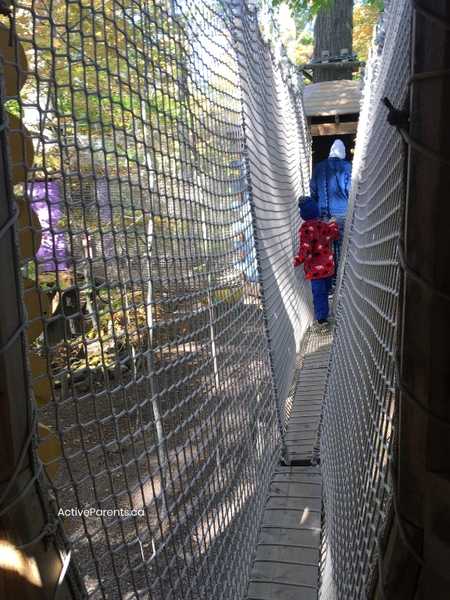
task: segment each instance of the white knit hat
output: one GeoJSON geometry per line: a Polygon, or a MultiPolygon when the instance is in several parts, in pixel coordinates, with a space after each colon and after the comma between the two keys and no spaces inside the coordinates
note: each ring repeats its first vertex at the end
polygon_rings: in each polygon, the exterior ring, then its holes
{"type": "Polygon", "coordinates": [[[330,158],[334,158],[345,159],[346,157],[346,149],[344,144],[342,140],[338,139],[336,140],[335,140],[330,150],[329,157],[330,158]]]}

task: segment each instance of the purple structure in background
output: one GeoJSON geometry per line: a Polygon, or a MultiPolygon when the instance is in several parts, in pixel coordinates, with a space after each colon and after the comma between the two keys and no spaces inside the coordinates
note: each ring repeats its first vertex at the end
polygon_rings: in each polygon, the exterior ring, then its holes
{"type": "Polygon", "coordinates": [[[70,264],[70,254],[65,234],[60,232],[59,222],[64,213],[61,198],[61,187],[58,181],[36,181],[28,185],[28,191],[32,209],[38,217],[42,228],[42,235],[41,244],[36,255],[40,272],[52,272],[57,270],[65,270],[69,268],[70,264]]]}

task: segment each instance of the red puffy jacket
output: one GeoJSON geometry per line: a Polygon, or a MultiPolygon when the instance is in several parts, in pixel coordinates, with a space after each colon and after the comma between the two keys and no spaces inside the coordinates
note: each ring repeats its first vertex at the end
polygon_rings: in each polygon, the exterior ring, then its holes
{"type": "Polygon", "coordinates": [[[318,219],[311,219],[303,223],[299,230],[300,244],[297,256],[294,259],[294,267],[304,264],[306,279],[319,279],[329,277],[333,275],[335,271],[335,266],[333,253],[331,242],[339,238],[339,230],[336,222],[327,223],[318,219]]]}

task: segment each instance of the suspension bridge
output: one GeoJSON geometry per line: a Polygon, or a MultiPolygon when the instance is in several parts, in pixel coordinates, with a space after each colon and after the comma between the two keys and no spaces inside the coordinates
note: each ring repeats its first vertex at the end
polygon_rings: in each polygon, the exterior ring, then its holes
{"type": "Polygon", "coordinates": [[[386,2],[364,77],[350,198],[330,331],[314,330],[310,285],[291,262],[298,248],[298,198],[309,194],[312,158],[310,129],[303,107],[304,81],[279,44],[264,37],[256,10],[242,0],[181,3],[162,0],[35,2],[0,2],[1,107],[0,112],[0,253],[0,596],[5,599],[292,600],[446,599],[449,593],[448,386],[449,283],[445,244],[448,219],[448,95],[450,8],[444,0],[386,2]]]}

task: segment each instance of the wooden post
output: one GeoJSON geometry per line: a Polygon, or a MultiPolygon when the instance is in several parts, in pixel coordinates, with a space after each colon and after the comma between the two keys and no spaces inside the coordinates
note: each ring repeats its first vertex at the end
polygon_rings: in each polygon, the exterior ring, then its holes
{"type": "Polygon", "coordinates": [[[397,497],[397,516],[385,556],[384,593],[377,596],[389,600],[445,600],[450,596],[450,430],[450,368],[448,347],[450,338],[450,268],[448,244],[448,225],[450,218],[450,132],[447,119],[450,102],[450,6],[447,0],[430,0],[418,3],[426,9],[414,10],[412,50],[412,83],[411,87],[407,198],[404,227],[404,267],[400,308],[399,373],[401,386],[398,442],[397,497]],[[400,536],[400,525],[405,533],[400,536]]]}
{"type": "MultiPolygon", "coordinates": [[[[22,325],[25,319],[21,289],[21,273],[13,224],[15,210],[11,186],[6,132],[4,128],[0,130],[0,246],[1,266],[0,289],[0,599],[41,600],[73,598],[68,580],[63,577],[71,556],[64,556],[51,532],[49,536],[42,535],[54,525],[42,476],[35,476],[39,469],[39,462],[33,447],[31,436],[35,433],[37,426],[33,413],[26,357],[26,332],[22,325]]],[[[4,124],[6,118],[0,101],[0,123],[4,124]]]]}
{"type": "Polygon", "coordinates": [[[419,79],[417,75],[450,69],[450,6],[447,0],[429,0],[418,4],[425,7],[429,14],[416,10],[414,16],[413,49],[413,81],[411,89],[411,138],[433,154],[410,146],[409,159],[409,189],[405,228],[405,260],[411,272],[404,275],[403,329],[401,375],[408,390],[425,409],[420,409],[406,394],[402,394],[400,453],[400,508],[402,515],[423,531],[423,548],[419,548],[424,561],[417,598],[447,599],[450,594],[450,458],[450,408],[449,397],[450,377],[449,346],[450,334],[450,268],[448,245],[448,225],[450,218],[450,204],[448,198],[450,186],[450,131],[448,127],[448,114],[450,102],[450,77],[443,75],[419,79]]]}

